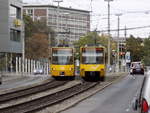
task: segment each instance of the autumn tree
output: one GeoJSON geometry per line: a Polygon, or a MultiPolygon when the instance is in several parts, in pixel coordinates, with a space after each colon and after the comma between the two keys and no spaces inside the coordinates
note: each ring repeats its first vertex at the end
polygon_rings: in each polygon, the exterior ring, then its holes
{"type": "Polygon", "coordinates": [[[33,21],[30,16],[26,15],[24,15],[25,31],[25,56],[26,58],[37,59],[48,58],[49,56],[49,52],[50,54],[49,48],[50,46],[54,46],[55,44],[55,33],[51,28],[47,26],[46,21],[33,21]]]}
{"type": "Polygon", "coordinates": [[[33,34],[34,35],[25,42],[28,44],[28,45],[26,49],[27,49],[28,53],[29,53],[31,54],[27,54],[28,58],[33,59],[38,59],[47,58],[49,54],[48,44],[49,46],[49,44],[47,40],[47,35],[42,33],[38,33],[36,34],[37,33],[33,34]]]}

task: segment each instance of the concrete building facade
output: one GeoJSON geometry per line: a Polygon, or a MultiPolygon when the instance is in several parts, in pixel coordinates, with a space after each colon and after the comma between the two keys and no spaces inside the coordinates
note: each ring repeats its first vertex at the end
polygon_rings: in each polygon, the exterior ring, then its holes
{"type": "MultiPolygon", "coordinates": [[[[5,56],[11,56],[22,55],[22,42],[24,35],[23,25],[22,18],[23,11],[22,8],[22,1],[20,0],[0,0],[0,58],[3,58],[5,56]]],[[[8,60],[7,62],[9,62],[8,60]]]]}
{"type": "Polygon", "coordinates": [[[71,8],[59,7],[51,5],[24,5],[24,11],[27,15],[31,16],[33,20],[44,20],[46,21],[48,26],[49,26],[53,29],[54,29],[57,34],[57,40],[64,40],[64,39],[70,42],[75,42],[73,41],[79,40],[80,37],[84,35],[88,32],[90,31],[90,13],[89,11],[76,9],[71,8]]]}
{"type": "Polygon", "coordinates": [[[21,0],[3,0],[3,1],[1,0],[0,3],[0,15],[1,13],[0,20],[0,52],[17,53],[22,53],[22,40],[23,34],[22,17],[22,4],[21,0]]]}

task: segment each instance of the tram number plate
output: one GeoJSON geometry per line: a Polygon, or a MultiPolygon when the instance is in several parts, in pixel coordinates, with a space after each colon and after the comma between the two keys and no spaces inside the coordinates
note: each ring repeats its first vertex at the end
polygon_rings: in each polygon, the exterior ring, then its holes
{"type": "Polygon", "coordinates": [[[66,76],[64,75],[59,75],[62,76],[66,76]]]}
{"type": "Polygon", "coordinates": [[[60,72],[60,76],[65,76],[65,72],[60,72]]]}

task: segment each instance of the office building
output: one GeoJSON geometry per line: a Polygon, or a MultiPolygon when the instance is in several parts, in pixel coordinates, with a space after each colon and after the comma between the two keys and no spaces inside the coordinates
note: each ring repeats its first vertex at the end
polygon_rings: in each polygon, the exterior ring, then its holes
{"type": "Polygon", "coordinates": [[[86,33],[90,31],[90,12],[85,10],[76,9],[63,7],[59,7],[51,5],[30,5],[26,4],[25,6],[24,4],[24,11],[27,15],[31,16],[34,21],[37,20],[46,21],[47,25],[54,29],[57,34],[57,38],[58,42],[65,39],[66,41],[73,42],[79,40],[80,37],[85,35],[86,33]]]}

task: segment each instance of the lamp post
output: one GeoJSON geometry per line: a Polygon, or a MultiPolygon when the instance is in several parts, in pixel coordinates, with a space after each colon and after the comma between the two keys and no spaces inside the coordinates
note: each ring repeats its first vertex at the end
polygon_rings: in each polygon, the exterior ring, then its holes
{"type": "MultiPolygon", "coordinates": [[[[21,63],[22,67],[22,77],[24,75],[25,69],[25,24],[22,19],[22,23],[21,27],[22,31],[22,36],[21,34],[22,38],[22,65],[21,63]]],[[[19,66],[21,67],[20,64],[19,66]]]]}
{"type": "Polygon", "coordinates": [[[114,0],[103,0],[107,2],[108,2],[108,67],[110,67],[110,2],[114,0]]]}
{"type": "Polygon", "coordinates": [[[118,40],[117,45],[117,72],[119,72],[119,61],[120,57],[119,59],[119,53],[120,53],[119,49],[120,39],[119,41],[120,33],[120,16],[122,16],[121,12],[120,14],[116,14],[116,15],[118,19],[118,25],[117,36],[118,40]]]}
{"type": "Polygon", "coordinates": [[[55,20],[57,20],[56,24],[56,28],[57,36],[58,38],[59,26],[59,13],[60,5],[59,4],[64,1],[62,0],[53,0],[53,2],[57,2],[58,3],[57,8],[57,12],[56,16],[57,14],[57,19],[55,20]]]}
{"type": "Polygon", "coordinates": [[[62,24],[66,24],[65,25],[64,29],[66,33],[66,38],[64,39],[67,39],[68,26],[68,21],[70,13],[66,12],[60,14],[64,16],[63,17],[62,19],[65,19],[65,23],[62,24]]]}

